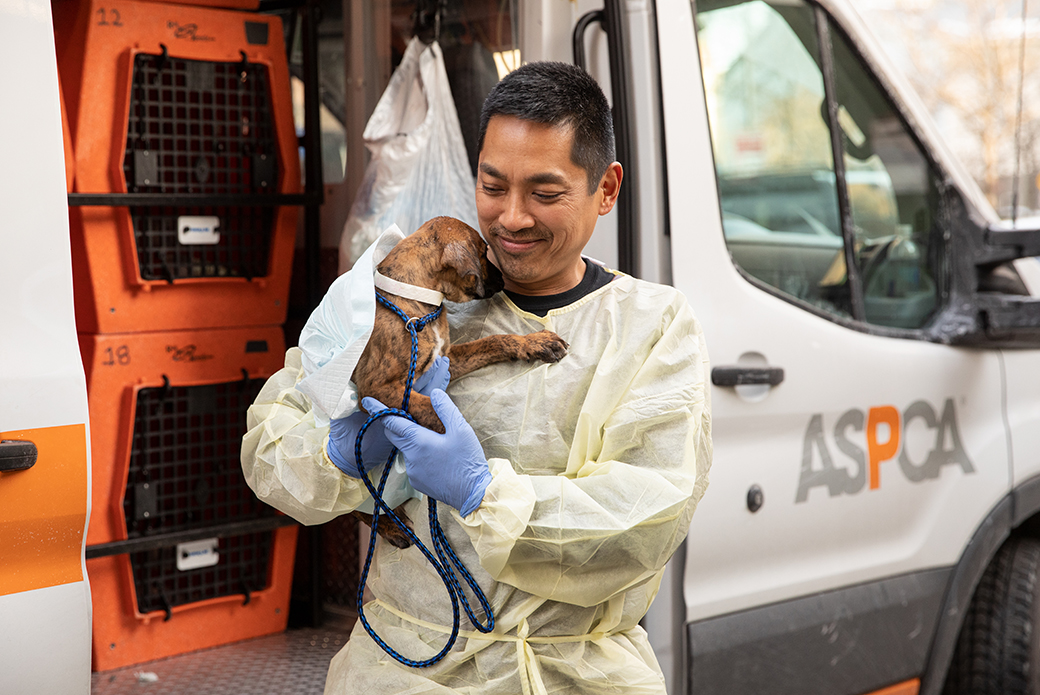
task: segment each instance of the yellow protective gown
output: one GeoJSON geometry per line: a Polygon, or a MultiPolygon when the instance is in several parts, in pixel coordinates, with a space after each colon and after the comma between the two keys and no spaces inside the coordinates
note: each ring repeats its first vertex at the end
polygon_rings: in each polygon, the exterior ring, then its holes
{"type": "MultiPolygon", "coordinates": [[[[476,632],[463,614],[460,637],[453,650],[439,663],[419,670],[401,665],[381,650],[358,622],[346,647],[332,660],[325,690],[328,695],[403,693],[570,693],[665,693],[663,676],[639,622],[656,594],[664,565],[686,535],[695,508],[707,485],[711,455],[707,354],[700,328],[684,297],[674,289],[621,275],[608,285],[542,318],[522,311],[501,292],[488,300],[448,306],[454,343],[492,334],[554,330],[571,345],[569,354],[557,364],[507,363],[489,367],[451,382],[448,392],[481,440],[493,477],[481,506],[466,518],[442,504],[439,517],[451,544],[474,575],[493,606],[497,623],[491,635],[476,632]]],[[[306,524],[320,523],[354,508],[368,495],[361,483],[340,473],[321,453],[328,427],[316,427],[306,398],[293,387],[302,376],[298,351],[288,351],[285,368],[271,378],[251,408],[241,459],[247,480],[259,497],[306,524]]],[[[405,656],[417,660],[432,657],[446,641],[453,622],[449,600],[440,578],[417,549],[398,550],[379,540],[368,585],[375,599],[365,607],[369,621],[384,640],[405,656]]],[[[406,508],[419,537],[431,548],[425,501],[412,499],[406,508]]]]}

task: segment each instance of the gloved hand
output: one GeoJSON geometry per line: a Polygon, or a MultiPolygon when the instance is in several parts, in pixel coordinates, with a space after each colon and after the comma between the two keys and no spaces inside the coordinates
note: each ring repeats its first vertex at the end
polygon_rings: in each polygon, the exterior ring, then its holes
{"type": "MultiPolygon", "coordinates": [[[[343,473],[356,478],[358,474],[355,458],[355,441],[358,433],[370,414],[359,410],[346,417],[330,421],[329,441],[326,450],[329,458],[343,473]]],[[[387,418],[381,418],[371,424],[366,431],[362,446],[362,456],[364,469],[366,473],[383,465],[387,460],[393,447],[384,434],[384,424],[387,418]]],[[[443,356],[437,358],[424,374],[418,377],[413,384],[413,390],[429,396],[433,389],[445,389],[450,379],[450,359],[443,356]]]]}
{"type": "MultiPolygon", "coordinates": [[[[443,435],[401,417],[389,416],[385,418],[385,436],[403,454],[410,483],[417,490],[458,510],[463,516],[467,516],[479,507],[492,477],[482,448],[473,430],[444,390],[434,389],[430,395],[432,406],[446,429],[443,435]]],[[[366,409],[375,412],[385,407],[372,397],[362,400],[366,409]]]]}

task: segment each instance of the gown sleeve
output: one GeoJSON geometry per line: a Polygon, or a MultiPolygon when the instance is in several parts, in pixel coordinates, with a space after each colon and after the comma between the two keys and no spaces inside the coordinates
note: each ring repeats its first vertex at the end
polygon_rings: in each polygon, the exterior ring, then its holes
{"type": "Polygon", "coordinates": [[[270,377],[247,412],[247,431],[243,438],[241,454],[241,466],[247,483],[259,499],[306,525],[320,524],[355,509],[370,496],[361,480],[345,475],[329,461],[324,451],[329,431],[328,423],[317,422],[310,399],[297,389],[297,385],[304,375],[299,348],[291,348],[286,352],[285,367],[270,377]]]}

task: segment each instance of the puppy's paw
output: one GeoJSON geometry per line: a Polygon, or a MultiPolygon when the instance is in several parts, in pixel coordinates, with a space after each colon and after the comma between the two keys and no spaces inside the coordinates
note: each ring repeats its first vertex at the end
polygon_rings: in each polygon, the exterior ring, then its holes
{"type": "MultiPolygon", "coordinates": [[[[411,546],[412,542],[407,533],[385,516],[381,516],[378,533],[382,538],[395,547],[405,549],[411,546]]],[[[372,515],[354,510],[350,514],[370,527],[373,522],[372,515]]],[[[398,517],[412,530],[412,523],[405,512],[403,503],[394,510],[398,517]]]]}
{"type": "MultiPolygon", "coordinates": [[[[401,549],[405,549],[411,546],[412,542],[407,533],[398,526],[391,520],[384,517],[380,519],[378,533],[382,538],[395,547],[401,549]]],[[[410,520],[404,511],[403,504],[394,510],[397,515],[410,529],[412,525],[410,520]]]]}
{"type": "Polygon", "coordinates": [[[547,330],[543,330],[526,336],[526,351],[525,360],[538,360],[549,363],[559,362],[567,353],[569,346],[562,338],[555,333],[547,330]]]}

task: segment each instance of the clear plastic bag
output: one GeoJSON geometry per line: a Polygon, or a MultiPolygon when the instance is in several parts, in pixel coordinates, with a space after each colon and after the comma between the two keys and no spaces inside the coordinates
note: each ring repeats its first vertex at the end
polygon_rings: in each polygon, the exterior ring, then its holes
{"type": "Polygon", "coordinates": [[[440,47],[436,42],[427,46],[414,37],[365,128],[364,139],[372,155],[341,237],[339,271],[344,273],[388,226],[396,223],[407,235],[431,218],[448,214],[476,227],[475,187],[440,47]]]}

